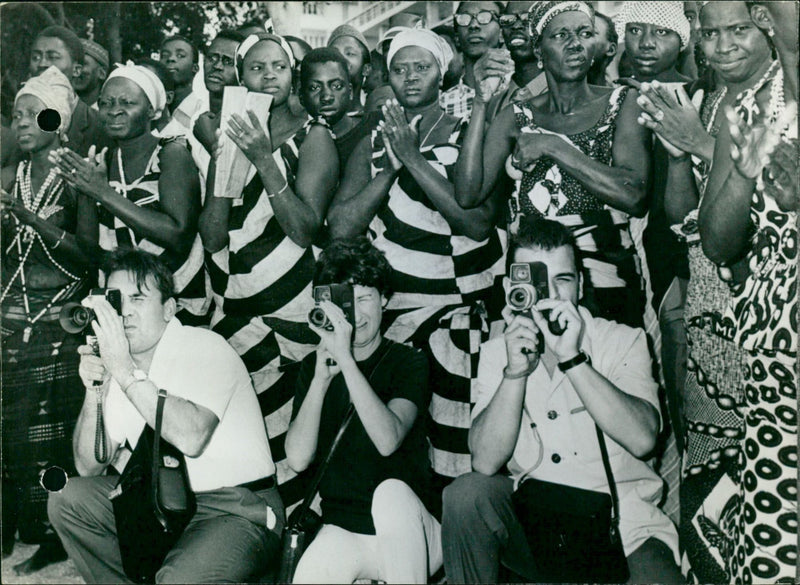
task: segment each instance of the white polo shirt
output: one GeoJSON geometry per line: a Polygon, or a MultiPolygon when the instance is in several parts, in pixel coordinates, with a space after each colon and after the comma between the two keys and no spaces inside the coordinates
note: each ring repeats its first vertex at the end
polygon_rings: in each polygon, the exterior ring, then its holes
{"type": "MultiPolygon", "coordinates": [[[[609,492],[594,423],[566,374],[555,368],[552,380],[542,362],[528,378],[518,439],[511,458],[507,464],[511,477],[517,480],[534,467],[527,477],[602,492],[609,492]]],[[[606,444],[619,498],[620,512],[620,530],[626,555],[630,554],[650,537],[656,537],[670,546],[679,564],[677,532],[671,521],[657,506],[661,496],[663,482],[650,464],[637,458],[605,434],[606,444]]],[[[652,377],[652,365],[644,331],[593,316],[584,307],[578,307],[585,324],[581,348],[592,359],[592,367],[623,392],[646,401],[658,409],[658,388],[652,377]]],[[[507,359],[504,337],[498,337],[482,345],[477,379],[474,386],[472,420],[485,409],[501,383],[507,359]]],[[[625,419],[620,417],[619,424],[625,424],[625,419]]]]}
{"type": "MultiPolygon", "coordinates": [[[[168,392],[211,410],[220,421],[203,453],[196,458],[186,457],[188,473],[193,491],[198,492],[234,486],[272,475],[276,472],[268,443],[266,429],[257,398],[248,373],[241,359],[223,337],[208,330],[181,325],[174,317],[168,324],[154,354],[148,375],[155,384],[168,392]]],[[[113,378],[105,406],[105,421],[110,437],[121,444],[127,440],[134,447],[145,425],[144,419],[113,378]]]]}

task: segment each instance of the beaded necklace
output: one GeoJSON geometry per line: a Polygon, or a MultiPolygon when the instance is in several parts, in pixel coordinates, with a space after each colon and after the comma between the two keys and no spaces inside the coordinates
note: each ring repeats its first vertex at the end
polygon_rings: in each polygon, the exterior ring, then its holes
{"type": "MultiPolygon", "coordinates": [[[[40,235],[32,226],[24,224],[15,217],[16,233],[5,253],[9,253],[12,247],[16,246],[18,261],[18,266],[0,297],[0,304],[6,298],[13,284],[18,278],[22,287],[23,303],[27,324],[23,332],[23,342],[27,343],[30,339],[34,324],[38,321],[62,298],[75,287],[80,277],[73,274],[55,260],[40,235]],[[43,309],[32,317],[25,273],[25,266],[34,245],[39,242],[47,257],[54,266],[72,280],[56,293],[43,309]],[[23,252],[23,242],[28,246],[23,252]]],[[[26,209],[45,220],[64,207],[56,205],[64,188],[63,180],[57,180],[57,171],[55,167],[51,169],[45,181],[35,195],[32,194],[31,177],[31,161],[26,161],[18,167],[15,193],[26,209]]]]}

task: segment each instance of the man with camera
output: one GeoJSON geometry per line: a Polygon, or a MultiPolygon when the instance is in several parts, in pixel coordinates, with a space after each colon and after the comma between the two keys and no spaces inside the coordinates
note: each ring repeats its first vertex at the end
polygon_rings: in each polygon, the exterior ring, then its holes
{"type": "Polygon", "coordinates": [[[314,276],[316,308],[309,314],[309,325],[322,339],[316,352],[302,362],[297,382],[292,421],[287,434],[286,451],[289,464],[298,472],[324,460],[351,407],[354,411],[319,483],[323,526],[301,558],[294,577],[294,583],[350,583],[357,579],[379,579],[389,583],[423,583],[442,563],[439,521],[431,514],[430,472],[424,423],[429,401],[427,358],[421,351],[383,338],[380,331],[383,308],[387,301],[391,268],[384,255],[363,236],[350,241],[334,240],[319,257],[314,276]]]}
{"type": "Polygon", "coordinates": [[[244,363],[222,337],[207,330],[184,326],[174,317],[176,309],[171,271],[158,258],[140,250],[119,249],[112,254],[104,271],[107,277],[105,294],[93,294],[83,302],[89,309],[100,355],[89,345],[80,346],[80,374],[85,387],[85,397],[72,442],[79,477],[71,479],[61,492],[49,494],[48,515],[72,560],[87,583],[131,582],[123,567],[112,501],[119,477],[104,474],[115,453],[124,445],[134,450],[146,426],[155,427],[157,397],[166,390],[161,436],[184,454],[191,488],[196,495],[197,510],[157,573],[156,582],[199,583],[245,580],[264,572],[279,548],[284,519],[283,506],[275,484],[275,469],[257,399],[244,363]],[[121,305],[118,313],[107,300],[118,289],[121,305]]]}
{"type": "MultiPolygon", "coordinates": [[[[584,290],[579,257],[570,229],[555,221],[531,218],[522,223],[508,250],[509,277],[504,280],[507,296],[505,336],[486,342],[481,350],[469,439],[473,472],[460,477],[444,491],[443,538],[444,562],[448,581],[456,583],[497,583],[500,564],[533,581],[544,579],[539,569],[549,560],[540,558],[530,541],[529,520],[519,514],[514,492],[527,481],[548,482],[565,491],[573,488],[613,495],[595,426],[603,433],[618,498],[619,532],[632,582],[679,582],[676,529],[657,507],[662,487],[661,479],[644,459],[654,447],[660,423],[657,394],[644,331],[595,317],[577,304],[584,290]]],[[[555,506],[555,515],[567,512],[564,506],[555,506]]],[[[597,582],[600,577],[590,575],[586,581],[597,582]]],[[[584,550],[589,560],[596,551],[584,550]]],[[[573,501],[568,505],[578,507],[582,502],[573,501]]]]}

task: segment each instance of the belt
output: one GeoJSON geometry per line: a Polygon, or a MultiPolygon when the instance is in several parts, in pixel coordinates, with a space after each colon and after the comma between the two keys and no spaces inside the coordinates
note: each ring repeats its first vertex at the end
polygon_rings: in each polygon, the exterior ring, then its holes
{"type": "Polygon", "coordinates": [[[271,489],[276,486],[276,475],[269,476],[236,486],[238,487],[245,488],[255,492],[264,490],[271,489]]]}

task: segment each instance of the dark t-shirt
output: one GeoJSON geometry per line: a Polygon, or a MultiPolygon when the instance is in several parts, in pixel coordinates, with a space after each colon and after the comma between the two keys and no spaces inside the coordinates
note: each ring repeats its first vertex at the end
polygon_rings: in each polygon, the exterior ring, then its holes
{"type": "Polygon", "coordinates": [[[355,149],[361,139],[368,135],[381,118],[380,112],[370,112],[365,114],[361,114],[356,117],[358,124],[341,137],[337,136],[335,142],[339,158],[339,177],[343,177],[349,157],[355,149]]]}
{"type": "MultiPolygon", "coordinates": [[[[414,403],[418,409],[417,418],[400,447],[392,454],[386,457],[381,455],[369,437],[356,412],[340,442],[321,481],[320,490],[323,521],[356,533],[376,534],[371,515],[372,496],[378,485],[387,479],[394,478],[407,483],[430,511],[430,468],[425,427],[430,394],[427,383],[428,377],[428,360],[421,351],[383,338],[379,348],[366,360],[357,364],[382,402],[386,403],[395,398],[404,398],[414,403]]],[[[350,399],[343,375],[339,373],[332,381],[323,402],[317,451],[315,463],[328,452],[350,405],[350,399]]],[[[314,374],[316,356],[313,352],[303,360],[298,376],[292,415],[293,420],[302,404],[314,374]]]]}

